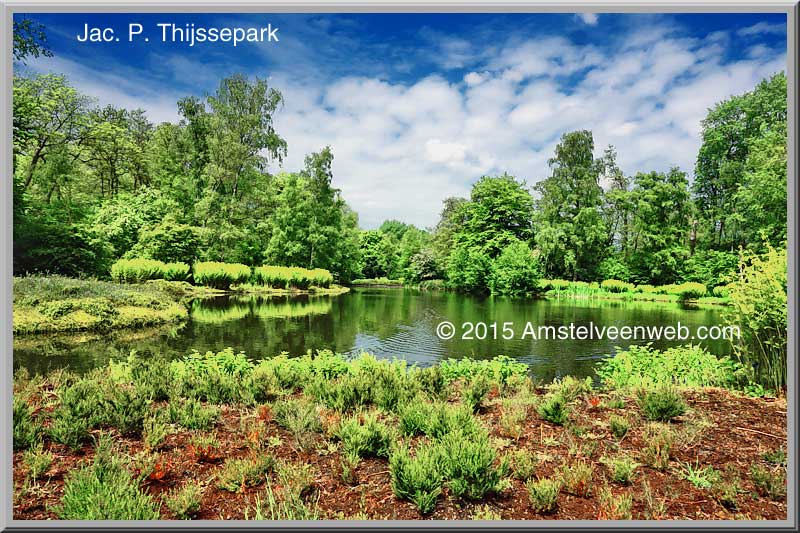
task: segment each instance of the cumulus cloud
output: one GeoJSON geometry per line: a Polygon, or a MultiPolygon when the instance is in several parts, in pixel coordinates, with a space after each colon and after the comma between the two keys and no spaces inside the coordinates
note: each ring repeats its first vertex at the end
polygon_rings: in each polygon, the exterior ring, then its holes
{"type": "Polygon", "coordinates": [[[598,22],[598,14],[594,13],[581,13],[577,15],[585,24],[590,25],[596,25],[598,22]]]}
{"type": "MultiPolygon", "coordinates": [[[[471,185],[482,175],[507,172],[533,184],[549,175],[548,161],[562,133],[577,129],[593,130],[597,156],[610,144],[616,145],[621,169],[628,174],[651,170],[664,171],[675,165],[691,174],[699,145],[700,123],[710,106],[723,99],[750,89],[763,78],[786,68],[785,49],[754,43],[740,59],[730,60],[728,45],[737,31],[716,32],[703,38],[682,36],[671,27],[660,25],[628,33],[614,46],[579,44],[563,37],[509,38],[495,42],[491,50],[458,38],[425,33],[425,39],[442,39],[434,49],[441,51],[437,70],[421,77],[374,75],[333,76],[323,82],[293,75],[292,69],[250,70],[250,74],[266,75],[285,95],[285,106],[275,117],[276,130],[288,141],[289,153],[281,168],[289,171],[302,168],[304,155],[330,145],[334,154],[333,177],[348,203],[358,212],[362,228],[376,227],[386,218],[397,218],[423,227],[435,225],[445,197],[468,196],[471,185]],[[451,69],[460,69],[458,75],[448,75],[451,69]]],[[[50,65],[73,73],[77,87],[107,102],[148,109],[152,119],[171,119],[178,95],[141,82],[131,73],[110,69],[102,73],[64,62],[50,65]]],[[[742,30],[751,35],[773,29],[760,23],[742,30]]],[[[175,61],[173,67],[191,72],[191,65],[175,61]]]]}

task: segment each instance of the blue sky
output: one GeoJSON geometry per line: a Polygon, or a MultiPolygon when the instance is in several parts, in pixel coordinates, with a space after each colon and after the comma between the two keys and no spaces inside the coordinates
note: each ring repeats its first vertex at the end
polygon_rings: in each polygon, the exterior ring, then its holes
{"type": "Polygon", "coordinates": [[[178,120],[176,102],[181,96],[211,93],[222,77],[238,72],[265,78],[284,93],[285,105],[275,117],[276,128],[289,144],[289,156],[272,171],[300,169],[305,154],[330,144],[334,153],[334,181],[360,217],[362,227],[375,227],[388,217],[425,226],[435,225],[444,197],[468,195],[471,184],[482,175],[509,172],[532,184],[548,175],[547,162],[561,133],[582,128],[593,130],[598,155],[609,143],[618,147],[620,167],[627,173],[667,169],[674,164],[691,173],[698,147],[700,122],[713,102],[752,88],[760,79],[786,68],[786,15],[772,14],[318,14],[39,14],[23,15],[44,23],[54,57],[30,60],[26,68],[36,72],[61,72],[99,103],[146,109],[153,122],[178,120]],[[161,43],[157,22],[213,27],[278,26],[279,43],[201,44],[161,43]],[[142,23],[150,42],[78,43],[84,25],[114,28],[124,38],[130,22],[142,23]]]}

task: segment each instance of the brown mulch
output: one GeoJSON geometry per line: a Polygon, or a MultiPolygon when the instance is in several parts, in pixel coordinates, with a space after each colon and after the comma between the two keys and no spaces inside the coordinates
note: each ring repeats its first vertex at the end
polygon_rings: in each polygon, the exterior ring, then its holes
{"type": "MultiPolygon", "coordinates": [[[[512,479],[512,487],[481,502],[461,502],[449,496],[446,487],[432,514],[422,517],[412,503],[397,499],[392,492],[387,460],[370,458],[362,460],[356,471],[357,483],[351,486],[341,481],[340,452],[328,450],[325,435],[316,435],[316,445],[305,451],[298,448],[292,435],[266,416],[260,438],[279,437],[280,445],[263,448],[278,460],[312,465],[315,472],[314,496],[318,498],[320,518],[421,519],[473,519],[476,510],[490,510],[504,519],[595,519],[604,517],[597,494],[606,483],[615,495],[629,493],[633,499],[632,518],[702,520],[755,519],[782,520],[787,518],[787,503],[759,495],[749,473],[752,464],[771,468],[761,454],[787,446],[786,399],[746,398],[721,389],[704,389],[685,392],[690,411],[671,422],[678,435],[669,468],[664,472],[640,465],[630,486],[612,482],[607,468],[598,458],[624,452],[638,459],[643,446],[642,429],[644,422],[633,400],[627,399],[625,409],[608,409],[585,400],[572,411],[572,430],[542,421],[532,409],[525,422],[523,433],[516,440],[501,434],[501,403],[490,399],[479,415],[503,452],[523,448],[539,455],[541,462],[535,474],[540,477],[552,476],[564,463],[576,460],[569,454],[577,447],[594,440],[598,449],[587,459],[595,467],[593,491],[587,498],[559,493],[557,511],[544,515],[532,511],[523,481],[512,479]],[[735,476],[741,489],[735,511],[720,504],[710,490],[697,488],[682,476],[683,465],[712,466],[728,477],[735,476]],[[611,434],[607,420],[612,413],[628,417],[632,428],[619,443],[611,434]]],[[[241,417],[259,412],[255,409],[223,406],[214,431],[219,442],[218,461],[200,462],[190,450],[191,431],[182,429],[168,436],[159,449],[162,479],[146,479],[141,487],[159,503],[162,495],[192,479],[205,487],[198,519],[243,519],[258,494],[263,494],[265,483],[233,493],[217,488],[215,477],[226,460],[252,454],[241,428],[241,417]]],[[[63,494],[64,477],[90,460],[94,449],[88,444],[78,454],[61,445],[46,440],[45,448],[55,456],[49,472],[23,495],[18,495],[27,473],[22,462],[22,452],[13,453],[14,492],[13,517],[18,520],[59,519],[55,511],[63,494]]],[[[133,456],[143,449],[142,441],[116,436],[120,452],[133,456]]],[[[165,505],[161,505],[161,518],[175,518],[165,505]]]]}

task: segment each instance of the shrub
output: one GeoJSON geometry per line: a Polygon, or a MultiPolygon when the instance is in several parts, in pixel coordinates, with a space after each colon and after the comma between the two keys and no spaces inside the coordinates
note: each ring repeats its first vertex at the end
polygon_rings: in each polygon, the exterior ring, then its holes
{"type": "Polygon", "coordinates": [[[14,450],[27,450],[41,440],[42,428],[41,424],[33,415],[33,410],[25,400],[14,396],[13,401],[13,446],[14,450]]]}
{"type": "Polygon", "coordinates": [[[569,493],[577,496],[588,497],[591,492],[593,474],[594,470],[592,466],[583,461],[579,461],[571,465],[566,464],[562,466],[559,477],[565,490],[569,493]]]}
{"type": "Polygon", "coordinates": [[[557,497],[561,487],[559,481],[552,479],[545,478],[535,481],[531,479],[525,484],[528,494],[529,500],[534,511],[541,513],[549,513],[555,511],[557,504],[557,497]]]}
{"type": "Polygon", "coordinates": [[[569,410],[563,396],[556,394],[548,394],[537,408],[537,412],[541,418],[554,424],[559,425],[563,425],[569,420],[569,410]]]}
{"type": "Polygon", "coordinates": [[[710,466],[700,468],[696,463],[694,467],[690,464],[683,465],[682,477],[690,482],[697,488],[706,489],[710,488],[721,480],[720,472],[710,466]]]}
{"type": "Polygon", "coordinates": [[[249,281],[251,274],[250,267],[239,263],[205,262],[198,262],[193,265],[193,278],[196,284],[207,286],[219,289],[228,290],[232,284],[241,284],[249,281]]]}
{"type": "Polygon", "coordinates": [[[102,407],[97,400],[105,395],[99,384],[91,378],[84,378],[70,384],[65,384],[56,392],[60,399],[60,403],[53,413],[49,434],[55,441],[66,445],[75,450],[79,449],[89,436],[88,430],[103,421],[102,407]]]}
{"type": "Polygon", "coordinates": [[[424,434],[428,431],[431,414],[433,407],[429,404],[419,400],[410,402],[401,407],[398,413],[399,421],[399,429],[401,433],[406,436],[414,436],[424,434]]]}
{"type": "Polygon", "coordinates": [[[478,375],[465,384],[462,394],[462,402],[466,405],[474,412],[479,410],[483,401],[485,400],[490,390],[491,386],[487,378],[482,375],[478,375]]]}
{"type": "Polygon", "coordinates": [[[759,465],[753,465],[751,468],[751,476],[754,484],[759,494],[770,498],[774,500],[779,500],[785,497],[786,493],[786,478],[783,468],[770,470],[759,465]]]}
{"type": "Polygon", "coordinates": [[[437,463],[438,453],[430,446],[421,446],[416,451],[416,455],[412,457],[406,444],[401,444],[392,450],[389,460],[389,467],[393,492],[398,498],[408,500],[414,503],[421,514],[428,514],[434,509],[436,501],[442,490],[442,479],[437,463]]]}
{"type": "Polygon", "coordinates": [[[645,464],[655,469],[664,471],[668,468],[671,452],[675,438],[674,434],[670,427],[658,424],[649,424],[645,429],[643,436],[645,446],[642,451],[642,458],[645,464]]]}
{"type": "Polygon", "coordinates": [[[63,497],[57,511],[60,518],[67,520],[154,520],[159,518],[157,506],[148,495],[140,491],[131,474],[114,455],[109,438],[105,435],[99,439],[93,463],[69,474],[65,481],[63,497]]]}
{"type": "Polygon", "coordinates": [[[559,396],[566,403],[572,402],[582,395],[592,392],[592,380],[590,376],[582,381],[571,376],[567,376],[553,381],[548,387],[548,391],[551,396],[559,396]]]}
{"type": "Polygon", "coordinates": [[[333,276],[328,270],[322,269],[315,269],[311,270],[299,267],[266,266],[254,267],[253,279],[256,283],[269,286],[275,288],[287,289],[292,288],[304,290],[312,286],[327,288],[333,283],[333,276]]]}
{"type": "Polygon", "coordinates": [[[502,252],[491,263],[488,279],[488,286],[493,294],[516,296],[532,294],[539,291],[539,282],[542,272],[538,257],[533,253],[528,245],[521,241],[516,241],[504,247],[502,252]]]}
{"type": "Polygon", "coordinates": [[[766,387],[777,391],[786,385],[787,363],[787,251],[770,249],[764,256],[747,256],[742,259],[739,277],[729,285],[732,311],[727,318],[729,324],[738,325],[741,331],[741,336],[734,344],[735,353],[741,362],[752,372],[754,380],[766,387]]]}
{"type": "Polygon", "coordinates": [[[147,399],[137,393],[136,389],[128,385],[111,385],[102,402],[102,414],[103,422],[118,429],[122,435],[141,435],[142,430],[148,404],[147,399]]]}
{"type": "Polygon", "coordinates": [[[370,413],[365,415],[361,414],[351,416],[341,422],[336,435],[342,442],[344,454],[354,454],[360,457],[387,457],[394,437],[393,431],[386,425],[378,421],[374,413],[370,413]]]}
{"type": "Polygon", "coordinates": [[[707,289],[705,285],[701,283],[690,282],[686,282],[675,286],[672,292],[678,295],[681,301],[691,300],[695,300],[706,295],[707,289]]]}
{"type": "Polygon", "coordinates": [[[653,390],[640,390],[638,394],[637,402],[645,418],[649,420],[666,422],[685,413],[686,409],[686,405],[681,395],[676,388],[666,385],[653,390]]]}
{"type": "Polygon", "coordinates": [[[614,293],[633,292],[634,286],[633,284],[628,283],[614,279],[608,279],[601,282],[601,288],[609,292],[614,293]]]}
{"type": "Polygon", "coordinates": [[[609,487],[605,486],[600,492],[600,508],[599,513],[600,517],[611,520],[630,520],[632,517],[632,510],[633,500],[631,494],[627,493],[618,495],[614,495],[609,487]]]}
{"type": "Polygon", "coordinates": [[[145,418],[143,424],[142,439],[145,445],[145,448],[149,450],[155,450],[159,448],[171,430],[161,419],[161,417],[152,415],[145,418]]]}
{"type": "Polygon", "coordinates": [[[476,500],[483,498],[488,494],[499,491],[500,481],[508,474],[508,464],[504,457],[498,466],[494,465],[497,453],[491,445],[487,434],[483,432],[472,435],[467,435],[460,431],[454,431],[444,436],[437,444],[441,457],[442,474],[447,481],[451,492],[455,497],[476,500]]]}
{"type": "Polygon", "coordinates": [[[39,479],[50,467],[54,457],[52,453],[44,451],[41,441],[35,448],[27,449],[23,454],[22,461],[28,471],[28,475],[34,480],[39,479]]]}
{"type": "Polygon", "coordinates": [[[616,439],[621,440],[627,433],[629,429],[630,425],[629,421],[624,417],[617,415],[612,414],[609,418],[610,428],[612,433],[616,439]]]}
{"type": "Polygon", "coordinates": [[[246,487],[252,487],[258,485],[266,480],[266,475],[274,469],[275,463],[273,458],[267,455],[263,455],[258,457],[233,459],[228,460],[220,470],[218,474],[218,488],[231,492],[237,492],[242,490],[246,487]]]}
{"type": "Polygon", "coordinates": [[[627,485],[631,483],[636,469],[640,465],[637,463],[628,455],[620,454],[613,458],[607,457],[600,458],[600,462],[606,465],[610,472],[612,480],[621,484],[627,485]]]}
{"type": "Polygon", "coordinates": [[[169,407],[169,413],[170,419],[173,423],[177,423],[188,429],[199,430],[206,430],[211,428],[215,423],[219,415],[219,410],[211,406],[203,406],[199,400],[192,398],[183,400],[170,402],[169,407]]]}
{"type": "Polygon", "coordinates": [[[531,451],[524,449],[518,449],[510,452],[508,458],[510,469],[513,476],[522,481],[526,481],[534,476],[538,463],[536,457],[531,451]]]}
{"type": "Polygon", "coordinates": [[[275,422],[292,433],[299,447],[305,449],[310,445],[313,439],[313,434],[322,430],[322,425],[315,405],[309,402],[294,399],[290,399],[276,402],[273,407],[275,422]]]}
{"type": "Polygon", "coordinates": [[[190,267],[185,263],[179,262],[165,263],[163,269],[163,279],[170,281],[188,281],[190,277],[190,267]]]}
{"type": "Polygon", "coordinates": [[[501,411],[500,422],[500,426],[504,435],[516,439],[520,438],[524,429],[524,424],[527,418],[528,410],[528,406],[524,404],[516,403],[509,400],[504,400],[501,411]]]}
{"type": "Polygon", "coordinates": [[[443,371],[439,365],[434,365],[423,369],[419,369],[414,373],[414,377],[422,390],[433,400],[443,399],[446,397],[448,384],[445,378],[443,371]]]}
{"type": "Polygon", "coordinates": [[[739,364],[727,357],[718,358],[699,345],[678,346],[662,351],[653,348],[649,345],[632,345],[626,350],[620,351],[613,357],[601,361],[596,371],[607,387],[620,389],[634,386],[649,387],[673,383],[689,387],[717,386],[722,387],[732,387],[740,378],[742,368],[739,364]]]}
{"type": "Polygon", "coordinates": [[[111,279],[119,283],[141,283],[147,280],[159,279],[163,279],[166,265],[163,262],[149,259],[120,259],[113,264],[111,268],[111,279]]]}
{"type": "Polygon", "coordinates": [[[165,501],[167,508],[179,519],[191,519],[199,512],[200,508],[203,491],[201,487],[197,482],[189,481],[180,488],[175,488],[167,494],[165,501]]]}

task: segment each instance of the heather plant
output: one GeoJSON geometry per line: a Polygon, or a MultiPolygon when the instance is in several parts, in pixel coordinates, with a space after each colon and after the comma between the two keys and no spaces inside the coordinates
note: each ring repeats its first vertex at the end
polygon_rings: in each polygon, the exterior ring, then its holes
{"type": "Polygon", "coordinates": [[[439,452],[432,446],[421,446],[416,449],[416,453],[412,455],[406,443],[402,443],[392,448],[389,460],[389,466],[392,490],[398,498],[408,500],[414,503],[422,515],[428,514],[434,509],[436,501],[442,490],[442,478],[438,464],[439,452]]]}
{"type": "Polygon", "coordinates": [[[357,414],[342,420],[336,433],[337,437],[341,440],[344,453],[356,455],[360,457],[387,457],[390,446],[394,438],[394,432],[390,427],[379,421],[374,413],[357,414]]]}
{"type": "Polygon", "coordinates": [[[652,421],[659,421],[666,422],[686,412],[686,405],[680,393],[675,387],[667,385],[653,390],[640,390],[637,395],[637,402],[645,418],[652,421]]]}
{"type": "Polygon", "coordinates": [[[535,481],[531,479],[525,484],[531,506],[533,510],[539,513],[550,513],[556,510],[557,504],[557,499],[561,486],[560,482],[555,479],[543,478],[535,481]]]}

